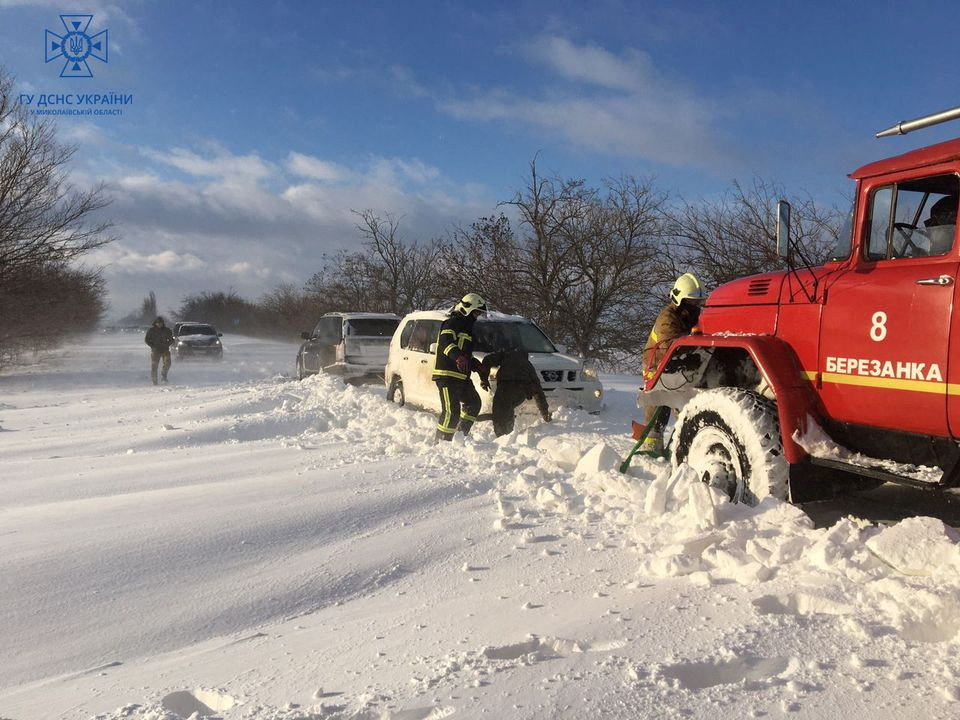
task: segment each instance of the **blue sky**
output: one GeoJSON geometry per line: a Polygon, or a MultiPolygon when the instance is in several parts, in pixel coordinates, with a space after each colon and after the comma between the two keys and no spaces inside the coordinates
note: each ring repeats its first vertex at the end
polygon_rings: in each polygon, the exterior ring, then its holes
{"type": "Polygon", "coordinates": [[[130,311],[150,289],[157,292],[162,308],[175,308],[186,293],[233,288],[252,300],[282,281],[300,284],[321,267],[323,253],[358,243],[351,210],[370,209],[403,217],[400,230],[411,239],[429,237],[492,212],[522,186],[529,161],[538,152],[541,170],[598,184],[604,177],[628,174],[653,178],[662,189],[692,201],[722,192],[733,181],[762,177],[841,205],[852,187],[845,175],[863,163],[957,135],[955,124],[879,142],[872,133],[895,122],[960,104],[960,79],[953,54],[960,2],[514,2],[510,3],[346,2],[39,2],[0,0],[0,62],[25,93],[132,92],[134,100],[121,117],[59,119],[61,137],[78,145],[73,174],[78,185],[106,182],[117,240],[90,259],[105,264],[114,316],[130,311]],[[92,13],[91,33],[109,29],[109,63],[90,60],[94,78],[59,78],[60,62],[44,63],[44,29],[60,31],[60,13],[92,13]]]}

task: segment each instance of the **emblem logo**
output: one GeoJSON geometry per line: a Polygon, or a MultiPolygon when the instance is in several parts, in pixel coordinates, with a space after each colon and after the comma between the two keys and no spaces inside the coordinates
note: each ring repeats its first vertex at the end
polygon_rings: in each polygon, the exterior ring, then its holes
{"type": "Polygon", "coordinates": [[[108,63],[108,31],[104,30],[91,37],[87,31],[94,15],[73,14],[75,15],[59,15],[67,33],[61,36],[49,30],[45,30],[45,63],[62,57],[66,60],[59,77],[65,78],[94,77],[87,60],[92,57],[104,63],[108,63]]]}

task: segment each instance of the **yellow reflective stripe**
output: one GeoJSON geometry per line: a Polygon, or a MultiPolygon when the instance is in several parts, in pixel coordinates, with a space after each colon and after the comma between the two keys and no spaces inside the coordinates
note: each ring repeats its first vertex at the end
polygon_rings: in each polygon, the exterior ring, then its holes
{"type": "Polygon", "coordinates": [[[659,342],[659,337],[655,331],[651,331],[651,336],[650,334],[651,339],[655,342],[659,342]]]}
{"type": "Polygon", "coordinates": [[[454,350],[458,349],[457,345],[452,343],[448,345],[442,350],[443,354],[449,356],[450,352],[454,350]]]}
{"type": "Polygon", "coordinates": [[[449,377],[462,380],[467,380],[467,375],[456,371],[435,369],[433,372],[433,377],[441,376],[445,377],[449,377]]]}
{"type": "Polygon", "coordinates": [[[458,345],[461,350],[465,342],[472,339],[472,335],[465,333],[460,333],[457,335],[458,345]]]}
{"type": "Polygon", "coordinates": [[[463,420],[467,420],[472,422],[476,422],[477,418],[473,416],[468,415],[464,413],[461,414],[461,419],[463,420]]]}
{"type": "Polygon", "coordinates": [[[445,387],[441,389],[441,393],[443,401],[442,403],[444,412],[443,420],[438,424],[438,428],[444,432],[450,433],[455,432],[455,429],[450,429],[450,423],[452,412],[452,406],[448,388],[445,387]]]}
{"type": "MultiPolygon", "coordinates": [[[[836,373],[821,373],[822,381],[841,385],[847,385],[938,394],[960,395],[960,384],[931,381],[898,379],[836,373]]],[[[815,371],[803,371],[804,378],[815,383],[818,373],[815,371]]]]}
{"type": "Polygon", "coordinates": [[[438,425],[437,428],[438,430],[447,434],[453,434],[457,431],[455,429],[451,429],[438,425]]]}
{"type": "Polygon", "coordinates": [[[456,332],[452,329],[447,329],[441,330],[438,336],[438,338],[443,335],[446,334],[450,334],[454,336],[455,339],[456,337],[456,332]]]}

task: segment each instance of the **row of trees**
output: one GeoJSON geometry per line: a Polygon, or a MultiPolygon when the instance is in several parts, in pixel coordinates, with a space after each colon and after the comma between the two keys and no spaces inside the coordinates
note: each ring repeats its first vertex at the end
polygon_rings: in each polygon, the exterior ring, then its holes
{"type": "MultiPolygon", "coordinates": [[[[302,287],[281,285],[247,308],[246,328],[291,337],[312,326],[322,313],[337,310],[406,313],[417,308],[448,307],[465,292],[480,292],[494,310],[531,316],[556,342],[617,367],[637,370],[640,349],[674,279],[684,272],[693,271],[708,289],[738,277],[784,267],[775,253],[774,206],[785,193],[779,185],[758,180],[747,186],[735,182],[724,195],[708,203],[676,203],[650,181],[625,176],[592,188],[582,180],[543,177],[533,161],[526,186],[504,204],[504,211],[450,231],[446,237],[420,242],[402,238],[399,219],[367,210],[357,214],[362,247],[327,257],[324,266],[302,287]]],[[[820,207],[809,197],[794,197],[793,229],[811,261],[824,260],[835,243],[841,218],[834,207],[820,207]]],[[[180,312],[196,308],[195,298],[189,298],[180,312]]]]}
{"type": "Polygon", "coordinates": [[[69,185],[67,167],[74,149],[57,142],[52,124],[34,119],[15,101],[12,78],[0,71],[0,368],[15,362],[25,353],[47,349],[76,333],[89,332],[97,325],[105,309],[103,280],[97,270],[85,270],[77,264],[83,254],[110,241],[106,225],[90,222],[91,215],[106,204],[101,188],[85,192],[76,191],[69,185]]]}

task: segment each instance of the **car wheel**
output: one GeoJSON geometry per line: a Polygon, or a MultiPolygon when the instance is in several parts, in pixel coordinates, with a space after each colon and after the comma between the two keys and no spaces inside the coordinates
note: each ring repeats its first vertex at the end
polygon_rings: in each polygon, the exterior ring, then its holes
{"type": "Polygon", "coordinates": [[[297,360],[297,378],[302,381],[306,376],[303,366],[302,357],[298,355],[297,360]]]}
{"type": "Polygon", "coordinates": [[[704,482],[725,492],[732,501],[753,505],[766,496],[787,497],[789,466],[784,456],[777,409],[773,402],[755,393],[737,388],[716,388],[701,392],[689,401],[679,414],[671,441],[673,467],[683,463],[690,465],[704,482]]]}
{"type": "Polygon", "coordinates": [[[405,396],[402,382],[398,377],[394,377],[392,380],[387,392],[387,400],[394,403],[402,407],[405,403],[405,396]]]}

